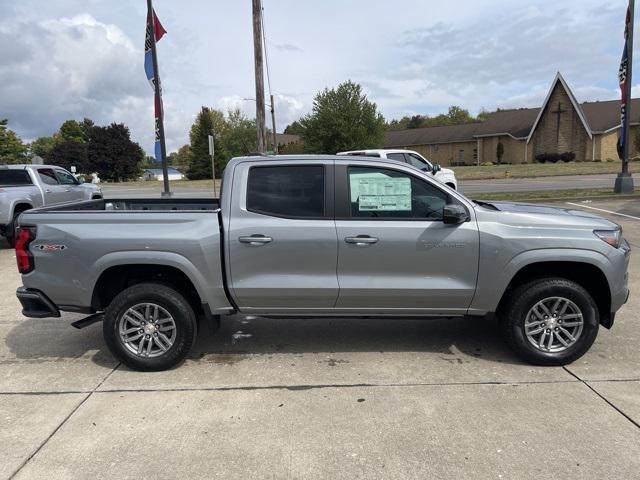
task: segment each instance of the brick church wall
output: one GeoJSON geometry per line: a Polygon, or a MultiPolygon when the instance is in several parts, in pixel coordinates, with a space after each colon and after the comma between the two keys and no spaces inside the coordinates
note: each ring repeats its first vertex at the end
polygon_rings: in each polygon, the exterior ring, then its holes
{"type": "Polygon", "coordinates": [[[585,160],[588,135],[567,93],[558,81],[553,91],[533,136],[534,156],[543,153],[554,153],[575,152],[577,160],[585,160]],[[553,113],[558,110],[559,105],[563,113],[560,114],[560,120],[558,125],[558,113],[553,113]]]}

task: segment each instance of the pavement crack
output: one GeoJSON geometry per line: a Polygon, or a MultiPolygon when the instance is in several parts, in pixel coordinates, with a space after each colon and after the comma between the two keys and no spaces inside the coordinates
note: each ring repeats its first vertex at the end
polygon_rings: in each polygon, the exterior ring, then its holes
{"type": "Polygon", "coordinates": [[[18,467],[9,477],[9,480],[14,479],[19,472],[34,458],[49,441],[66,423],[78,410],[97,390],[118,368],[122,363],[118,363],[92,390],[87,393],[84,397],[65,417],[62,421],[39,445],[18,467]]]}
{"type": "Polygon", "coordinates": [[[635,426],[640,429],[640,424],[637,422],[599,392],[591,385],[586,381],[581,378],[570,370],[565,366],[561,367],[569,374],[578,380],[610,406],[635,426]]]}

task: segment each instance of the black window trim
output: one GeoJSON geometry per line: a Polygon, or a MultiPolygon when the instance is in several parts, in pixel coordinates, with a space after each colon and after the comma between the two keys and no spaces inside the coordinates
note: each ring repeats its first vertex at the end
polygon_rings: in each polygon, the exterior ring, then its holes
{"type": "Polygon", "coordinates": [[[395,169],[390,165],[382,165],[378,166],[368,165],[349,164],[347,165],[336,165],[334,174],[336,179],[335,206],[336,215],[335,220],[346,221],[362,221],[423,222],[443,222],[443,219],[435,219],[408,217],[355,217],[351,216],[351,204],[349,178],[349,168],[362,168],[391,170],[414,178],[419,181],[427,183],[443,193],[447,196],[446,204],[456,203],[463,206],[469,215],[467,207],[448,192],[440,188],[435,184],[404,170],[395,169]]]}
{"type": "Polygon", "coordinates": [[[333,164],[312,163],[297,163],[275,164],[266,164],[250,166],[247,177],[247,186],[245,194],[245,205],[248,212],[270,217],[297,220],[334,220],[334,168],[333,164]],[[323,216],[299,216],[275,214],[272,212],[263,211],[249,208],[248,203],[248,194],[249,178],[252,169],[282,167],[312,167],[322,167],[323,171],[324,191],[324,211],[323,216]]]}

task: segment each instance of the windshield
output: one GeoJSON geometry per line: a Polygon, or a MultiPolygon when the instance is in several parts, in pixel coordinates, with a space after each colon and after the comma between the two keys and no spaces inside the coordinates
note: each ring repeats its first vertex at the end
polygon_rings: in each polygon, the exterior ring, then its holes
{"type": "Polygon", "coordinates": [[[26,170],[8,169],[0,169],[0,187],[27,185],[32,184],[29,174],[26,170]]]}

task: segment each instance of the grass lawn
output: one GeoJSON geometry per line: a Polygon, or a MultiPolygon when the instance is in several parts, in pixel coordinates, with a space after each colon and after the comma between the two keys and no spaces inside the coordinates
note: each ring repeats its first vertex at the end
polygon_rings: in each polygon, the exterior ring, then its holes
{"type": "Polygon", "coordinates": [[[610,197],[626,199],[640,198],[640,192],[629,195],[617,195],[613,193],[611,188],[599,188],[595,189],[577,189],[555,190],[522,191],[518,192],[482,193],[471,194],[467,197],[478,200],[493,201],[527,201],[562,200],[564,199],[569,200],[610,197]]]}
{"type": "MultiPolygon", "coordinates": [[[[615,161],[613,162],[574,162],[568,163],[560,162],[553,164],[548,163],[542,164],[537,163],[529,164],[505,165],[481,166],[452,167],[458,180],[473,180],[507,178],[517,178],[574,175],[605,174],[611,174],[620,172],[621,168],[621,161],[615,161]]],[[[629,166],[632,173],[640,173],[640,162],[630,162],[629,166]]]]}

